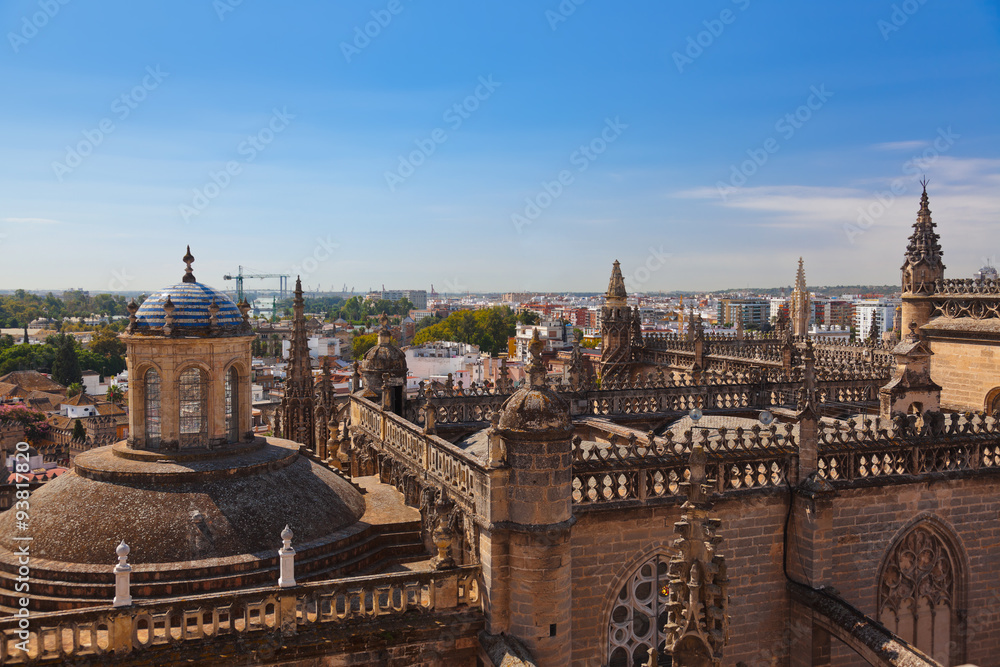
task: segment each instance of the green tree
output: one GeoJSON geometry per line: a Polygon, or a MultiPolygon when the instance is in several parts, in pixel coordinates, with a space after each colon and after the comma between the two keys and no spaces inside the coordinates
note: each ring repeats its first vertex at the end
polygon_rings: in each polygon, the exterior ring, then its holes
{"type": "Polygon", "coordinates": [[[73,382],[67,386],[67,397],[71,398],[79,394],[85,393],[85,387],[80,383],[73,382]]]}
{"type": "Polygon", "coordinates": [[[81,421],[78,417],[74,423],[72,438],[74,441],[83,442],[86,438],[86,431],[81,421]]]}
{"type": "Polygon", "coordinates": [[[352,355],[353,359],[358,360],[362,359],[367,351],[377,344],[377,334],[371,333],[372,334],[355,335],[352,340],[352,355]]]}
{"type": "Polygon", "coordinates": [[[519,313],[517,317],[517,321],[526,325],[536,325],[540,323],[540,317],[535,311],[525,310],[519,313]]]}
{"type": "Polygon", "coordinates": [[[110,402],[116,405],[121,405],[124,401],[124,392],[120,386],[116,384],[113,384],[108,387],[106,394],[106,399],[110,402]]]}
{"type": "Polygon", "coordinates": [[[475,311],[465,310],[454,313],[440,322],[421,329],[415,336],[414,345],[439,340],[460,342],[478,345],[482,351],[495,355],[507,349],[507,340],[515,334],[518,317],[508,306],[498,306],[475,311]]]}
{"type": "Polygon", "coordinates": [[[52,376],[55,381],[66,386],[76,383],[82,383],[82,374],[76,348],[76,343],[72,336],[61,334],[58,338],[55,358],[52,363],[52,376]]]}

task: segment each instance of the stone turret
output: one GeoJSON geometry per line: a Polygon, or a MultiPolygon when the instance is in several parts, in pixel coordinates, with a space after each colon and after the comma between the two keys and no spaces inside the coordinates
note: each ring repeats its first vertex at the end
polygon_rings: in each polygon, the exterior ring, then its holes
{"type": "Polygon", "coordinates": [[[893,349],[897,364],[896,371],[891,381],[880,389],[880,415],[888,420],[894,413],[920,414],[929,411],[937,411],[940,406],[941,387],[931,379],[931,351],[915,323],[910,323],[910,334],[893,349]]]}
{"type": "Polygon", "coordinates": [[[129,400],[129,445],[132,449],[171,452],[186,449],[213,449],[253,440],[250,383],[249,378],[253,333],[236,304],[225,294],[195,280],[192,265],[194,259],[188,247],[183,259],[186,266],[181,282],[154,293],[140,306],[133,301],[129,306],[130,323],[122,338],[126,345],[130,381],[129,400]]]}
{"type": "Polygon", "coordinates": [[[634,343],[641,343],[641,333],[631,307],[627,305],[627,294],[619,262],[615,260],[602,312],[602,343],[601,366],[602,383],[609,384],[629,379],[632,371],[633,349],[634,343]]]}
{"type": "Polygon", "coordinates": [[[365,392],[374,392],[383,404],[388,404],[388,409],[397,414],[402,414],[405,400],[405,387],[407,372],[405,353],[393,343],[392,334],[387,314],[383,313],[380,319],[380,327],[378,331],[378,343],[366,353],[360,365],[360,371],[365,392]]]}
{"type": "Polygon", "coordinates": [[[504,632],[522,640],[540,665],[565,665],[571,653],[571,559],[570,532],[573,521],[571,508],[572,478],[572,427],[568,405],[547,386],[541,355],[542,343],[535,332],[529,348],[532,359],[528,371],[529,381],[504,402],[493,432],[502,440],[508,466],[507,489],[496,525],[504,527],[489,537],[492,544],[506,537],[509,591],[508,599],[493,601],[498,613],[491,620],[491,633],[504,632]]]}
{"type": "Polygon", "coordinates": [[[929,321],[932,307],[931,298],[935,291],[935,281],[943,279],[945,267],[942,260],[943,253],[940,244],[940,237],[935,230],[936,224],[932,221],[925,179],[920,202],[920,206],[906,250],[904,263],[901,268],[902,274],[902,299],[901,318],[905,326],[914,321],[919,328],[929,321]]]}

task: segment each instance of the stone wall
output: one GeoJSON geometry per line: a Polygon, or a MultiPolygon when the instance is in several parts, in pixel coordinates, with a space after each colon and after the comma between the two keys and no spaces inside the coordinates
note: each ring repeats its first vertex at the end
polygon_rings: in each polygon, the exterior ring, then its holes
{"type": "MultiPolygon", "coordinates": [[[[730,584],[730,640],[725,652],[725,663],[730,665],[742,660],[752,667],[764,659],[763,665],[771,665],[770,657],[787,653],[783,636],[788,615],[788,605],[781,559],[782,536],[787,510],[787,491],[780,489],[717,502],[713,515],[721,518],[722,551],[725,556],[730,584]]],[[[613,599],[634,571],[657,553],[666,553],[675,538],[674,523],[681,519],[680,501],[673,505],[632,510],[593,511],[580,513],[572,532],[573,582],[573,666],[597,667],[607,662],[608,627],[613,599]]]]}
{"type": "MultiPolygon", "coordinates": [[[[832,583],[844,599],[870,617],[877,616],[877,581],[883,560],[897,538],[922,519],[930,518],[956,535],[959,549],[958,559],[964,562],[966,579],[965,594],[967,617],[965,662],[978,665],[996,664],[1000,649],[1000,575],[1000,505],[996,500],[1000,491],[1000,477],[982,477],[857,489],[839,492],[830,509],[832,533],[828,541],[832,557],[832,583]]],[[[846,647],[834,645],[833,665],[862,664],[846,647]]]]}
{"type": "MultiPolygon", "coordinates": [[[[846,601],[870,617],[876,618],[878,575],[884,559],[897,538],[926,517],[955,534],[965,566],[966,662],[981,665],[995,664],[1000,650],[1000,585],[1000,511],[1000,477],[984,475],[959,479],[844,489],[821,495],[813,502],[796,497],[796,510],[789,534],[789,571],[796,579],[834,587],[846,601]]],[[[789,649],[795,642],[782,564],[784,526],[788,505],[788,492],[780,488],[717,500],[713,514],[722,520],[720,534],[730,582],[730,637],[723,664],[744,663],[748,667],[788,664],[789,649]]],[[[599,666],[607,663],[608,626],[613,600],[629,576],[653,555],[666,552],[674,540],[673,524],[681,515],[679,504],[637,509],[580,512],[572,531],[573,583],[573,666],[599,666]]],[[[833,640],[831,665],[865,665],[849,648],[833,640]]]]}
{"type": "Polygon", "coordinates": [[[992,344],[981,342],[960,342],[932,340],[931,349],[934,355],[931,361],[931,375],[933,380],[942,387],[941,398],[941,407],[946,409],[963,410],[981,410],[990,408],[985,403],[988,393],[993,389],[1000,386],[1000,348],[992,344]]]}

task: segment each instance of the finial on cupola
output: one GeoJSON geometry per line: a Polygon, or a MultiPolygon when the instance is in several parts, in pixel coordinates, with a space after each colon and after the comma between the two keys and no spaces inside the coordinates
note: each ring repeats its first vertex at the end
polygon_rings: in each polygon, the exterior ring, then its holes
{"type": "Polygon", "coordinates": [[[193,274],[192,264],[195,258],[191,253],[189,244],[186,253],[182,259],[186,264],[185,274],[183,278],[183,283],[192,283],[196,282],[195,276],[193,274]]]}

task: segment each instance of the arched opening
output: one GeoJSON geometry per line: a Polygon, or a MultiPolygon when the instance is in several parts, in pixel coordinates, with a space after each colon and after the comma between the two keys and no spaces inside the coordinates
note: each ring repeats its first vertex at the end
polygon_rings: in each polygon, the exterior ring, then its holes
{"type": "Polygon", "coordinates": [[[144,411],[144,446],[148,449],[159,449],[161,440],[161,382],[159,373],[153,367],[145,372],[143,379],[144,411]]]}
{"type": "Polygon", "coordinates": [[[960,564],[952,544],[932,522],[924,521],[913,527],[891,547],[881,571],[878,586],[878,620],[889,630],[946,666],[958,663],[964,654],[964,639],[960,630],[961,606],[961,575],[960,564]]]}
{"type": "Polygon", "coordinates": [[[198,368],[189,368],[179,375],[179,425],[180,447],[198,447],[207,445],[207,380],[206,373],[198,368]]]}
{"type": "Polygon", "coordinates": [[[644,563],[625,580],[613,603],[608,629],[608,667],[641,667],[646,664],[650,648],[655,646],[659,654],[658,666],[662,667],[672,665],[672,658],[665,652],[663,628],[667,622],[668,591],[667,587],[669,556],[657,555],[644,563]]]}
{"type": "Polygon", "coordinates": [[[226,375],[225,392],[225,405],[227,440],[231,443],[239,442],[239,375],[236,367],[231,367],[226,375]]]}
{"type": "Polygon", "coordinates": [[[984,408],[988,415],[1000,410],[1000,386],[989,391],[986,396],[984,403],[984,408]]]}

